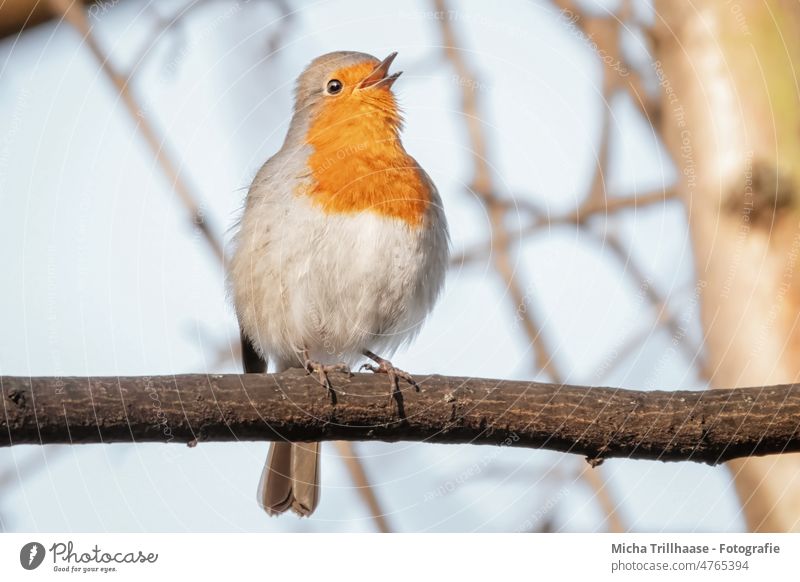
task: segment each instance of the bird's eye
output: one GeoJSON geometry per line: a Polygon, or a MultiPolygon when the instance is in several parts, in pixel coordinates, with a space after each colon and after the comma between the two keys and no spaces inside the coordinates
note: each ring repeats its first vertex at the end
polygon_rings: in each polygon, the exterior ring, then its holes
{"type": "Polygon", "coordinates": [[[337,79],[332,79],[328,81],[326,88],[326,92],[330,95],[335,95],[341,92],[343,88],[343,85],[341,81],[337,79]]]}

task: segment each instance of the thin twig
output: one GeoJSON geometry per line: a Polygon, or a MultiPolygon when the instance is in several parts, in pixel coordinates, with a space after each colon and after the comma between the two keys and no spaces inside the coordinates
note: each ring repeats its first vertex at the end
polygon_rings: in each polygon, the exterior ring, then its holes
{"type": "MultiPolygon", "coordinates": [[[[488,160],[487,138],[484,131],[478,92],[473,89],[476,84],[461,82],[461,109],[469,140],[472,154],[473,175],[471,189],[481,201],[489,214],[493,247],[492,260],[495,269],[507,288],[516,314],[533,348],[536,367],[545,373],[555,382],[562,382],[562,376],[557,369],[552,355],[545,344],[540,325],[529,303],[529,299],[515,275],[514,264],[511,251],[512,240],[505,224],[507,202],[497,197],[488,160]]],[[[463,56],[449,13],[445,0],[434,0],[434,10],[444,16],[438,19],[444,54],[456,73],[461,79],[475,81],[476,76],[463,56]]]]}
{"type": "Polygon", "coordinates": [[[170,16],[164,17],[157,13],[153,5],[148,6],[149,9],[155,12],[155,16],[151,31],[147,39],[142,43],[142,47],[137,56],[130,60],[132,63],[130,71],[125,76],[125,84],[131,84],[136,74],[143,68],[150,56],[152,56],[155,48],[168,33],[174,32],[176,27],[193,11],[199,7],[207,3],[208,0],[188,0],[183,6],[170,16]]]}
{"type": "MultiPolygon", "coordinates": [[[[640,74],[625,58],[620,49],[620,35],[622,31],[632,19],[632,5],[630,0],[624,0],[618,14],[611,14],[605,17],[587,15],[573,0],[553,0],[553,4],[568,16],[567,20],[578,28],[588,41],[597,47],[598,56],[602,55],[601,66],[603,66],[604,86],[603,95],[607,97],[617,90],[623,90],[627,92],[634,104],[647,119],[656,127],[661,114],[661,106],[658,96],[646,90],[640,74]]],[[[651,40],[647,28],[643,30],[646,40],[651,40]]]]}
{"type": "MultiPolygon", "coordinates": [[[[580,225],[597,216],[606,216],[627,210],[636,210],[647,206],[679,199],[675,190],[669,189],[652,191],[629,197],[605,197],[601,200],[594,200],[590,197],[586,197],[581,205],[575,210],[557,216],[547,216],[530,206],[520,205],[519,209],[524,209],[532,218],[528,225],[509,231],[510,242],[517,243],[532,235],[555,226],[565,226],[580,225]]],[[[494,244],[491,239],[471,246],[451,257],[451,266],[460,266],[488,258],[494,251],[494,244]]],[[[515,207],[512,203],[506,203],[506,208],[511,209],[515,207]]]]}
{"type": "Polygon", "coordinates": [[[386,516],[377,498],[374,488],[371,484],[366,474],[363,463],[355,451],[352,443],[345,441],[336,441],[336,447],[339,455],[344,462],[350,474],[354,485],[359,495],[367,508],[374,523],[378,531],[382,533],[389,533],[392,531],[390,527],[386,516]]]}
{"type": "Polygon", "coordinates": [[[100,65],[103,72],[114,85],[130,117],[154,154],[159,165],[187,212],[192,223],[199,229],[212,252],[221,262],[225,262],[223,246],[214,234],[198,201],[199,197],[193,192],[168,151],[166,140],[160,139],[152,126],[142,114],[142,109],[136,100],[124,76],[118,73],[99,45],[92,31],[84,6],[70,0],[47,0],[55,13],[63,16],[64,20],[76,30],[100,65]]]}
{"type": "Polygon", "coordinates": [[[692,365],[696,366],[702,377],[705,366],[702,351],[699,347],[694,347],[687,343],[685,330],[681,328],[680,323],[672,314],[667,301],[652,283],[642,286],[643,282],[651,281],[642,270],[629,251],[624,248],[618,236],[612,232],[608,232],[603,236],[597,234],[590,229],[584,229],[590,232],[601,241],[603,247],[609,250],[620,262],[623,269],[643,290],[647,299],[656,313],[656,324],[664,325],[672,336],[674,344],[678,346],[692,365]]]}
{"type": "Polygon", "coordinates": [[[612,533],[623,533],[627,531],[618,512],[618,504],[615,503],[608,489],[606,480],[596,471],[590,465],[586,465],[581,468],[579,478],[584,481],[594,493],[594,499],[596,500],[605,516],[605,521],[608,531],[612,533]]]}

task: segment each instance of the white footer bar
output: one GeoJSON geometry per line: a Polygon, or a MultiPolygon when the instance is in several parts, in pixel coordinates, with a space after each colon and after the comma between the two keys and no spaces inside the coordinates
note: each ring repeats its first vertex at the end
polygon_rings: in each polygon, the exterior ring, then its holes
{"type": "Polygon", "coordinates": [[[196,576],[198,580],[233,582],[252,580],[313,580],[326,581],[415,582],[423,580],[551,580],[561,577],[588,580],[766,580],[800,580],[800,534],[405,534],[387,535],[365,534],[55,534],[0,534],[0,580],[173,580],[196,576]]]}

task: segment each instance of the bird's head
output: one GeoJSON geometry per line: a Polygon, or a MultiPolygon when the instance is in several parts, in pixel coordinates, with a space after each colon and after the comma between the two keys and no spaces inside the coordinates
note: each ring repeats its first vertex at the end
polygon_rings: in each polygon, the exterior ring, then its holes
{"type": "Polygon", "coordinates": [[[368,54],[356,52],[334,52],[316,58],[299,77],[296,92],[295,112],[308,120],[311,129],[339,132],[350,129],[379,128],[382,124],[388,130],[397,133],[403,121],[391,88],[401,73],[389,74],[389,68],[398,53],[392,53],[382,61],[368,54]]]}
{"type": "Polygon", "coordinates": [[[401,73],[389,74],[389,68],[397,53],[391,54],[381,61],[367,54],[354,52],[336,52],[317,57],[298,78],[294,119],[287,138],[289,152],[308,151],[306,163],[311,180],[301,183],[299,190],[307,194],[327,212],[334,213],[370,212],[401,220],[412,226],[420,225],[430,198],[428,187],[415,160],[406,153],[399,139],[402,118],[391,88],[401,73]]]}

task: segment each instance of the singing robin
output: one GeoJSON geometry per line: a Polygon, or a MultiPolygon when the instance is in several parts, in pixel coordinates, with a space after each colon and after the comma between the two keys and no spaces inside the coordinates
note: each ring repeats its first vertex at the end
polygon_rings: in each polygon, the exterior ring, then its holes
{"type": "MultiPolygon", "coordinates": [[[[364,356],[374,362],[361,367],[388,375],[394,392],[401,380],[415,386],[413,378],[383,358],[416,335],[443,288],[449,248],[448,228],[439,195],[429,176],[405,150],[400,139],[403,119],[392,88],[400,73],[388,74],[396,52],[381,60],[360,52],[333,52],[314,59],[298,78],[293,117],[282,148],[261,167],[247,193],[229,272],[230,285],[246,353],[274,361],[276,371],[302,366],[330,391],[329,371],[347,372],[364,356]]],[[[303,517],[312,514],[319,501],[319,443],[272,443],[259,486],[258,502],[270,514],[280,514],[290,508],[303,517]]],[[[245,371],[264,371],[267,366],[245,356],[245,371]]]]}

